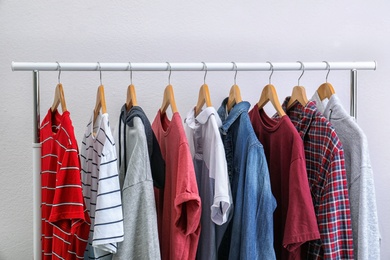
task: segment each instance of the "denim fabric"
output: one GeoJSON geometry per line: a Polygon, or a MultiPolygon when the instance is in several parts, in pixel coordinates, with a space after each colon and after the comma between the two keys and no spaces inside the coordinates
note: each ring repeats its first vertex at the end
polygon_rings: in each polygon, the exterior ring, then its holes
{"type": "Polygon", "coordinates": [[[236,104],[227,115],[226,106],[228,98],[226,98],[218,110],[218,113],[223,123],[220,129],[225,149],[228,168],[228,172],[232,190],[233,202],[235,206],[232,219],[227,230],[224,235],[222,243],[219,249],[219,259],[275,259],[275,253],[273,245],[273,213],[276,207],[276,201],[272,194],[271,189],[268,168],[263,148],[255,134],[248,115],[250,104],[245,101],[236,104]]]}

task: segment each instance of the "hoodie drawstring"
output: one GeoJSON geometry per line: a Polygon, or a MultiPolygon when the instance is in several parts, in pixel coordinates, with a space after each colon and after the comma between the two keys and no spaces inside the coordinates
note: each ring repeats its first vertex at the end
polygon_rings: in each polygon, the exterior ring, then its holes
{"type": "MultiPolygon", "coordinates": [[[[122,129],[121,128],[124,111],[121,111],[120,117],[119,120],[119,168],[121,167],[122,163],[122,137],[121,133],[122,129]]],[[[124,176],[126,176],[127,170],[126,157],[127,159],[126,148],[126,123],[124,123],[124,134],[123,138],[124,146],[124,167],[124,176]]]]}

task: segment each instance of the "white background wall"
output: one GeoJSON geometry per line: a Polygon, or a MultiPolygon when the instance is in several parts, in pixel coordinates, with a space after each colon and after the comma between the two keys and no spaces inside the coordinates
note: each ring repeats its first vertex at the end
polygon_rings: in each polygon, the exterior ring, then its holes
{"type": "MultiPolygon", "coordinates": [[[[359,71],[359,102],[358,121],[368,137],[375,180],[380,226],[382,237],[382,259],[390,259],[390,224],[388,220],[390,211],[388,188],[390,181],[388,166],[390,160],[389,147],[390,125],[387,118],[389,89],[388,85],[390,66],[389,60],[390,32],[390,1],[258,1],[153,1],[83,1],[20,1],[0,0],[0,119],[0,259],[32,259],[32,253],[32,105],[32,76],[30,72],[11,72],[11,61],[134,62],[214,62],[313,61],[355,61],[378,60],[377,71],[359,71]]],[[[68,109],[73,120],[77,138],[81,142],[83,131],[94,105],[96,92],[99,82],[99,72],[63,72],[62,77],[68,109]]],[[[139,103],[152,121],[161,103],[163,90],[167,83],[167,72],[137,72],[133,76],[139,103]]],[[[174,88],[178,108],[183,118],[188,110],[196,103],[198,90],[203,81],[203,72],[173,72],[171,82],[174,88]]],[[[126,90],[129,83],[129,72],[104,72],[103,77],[106,93],[106,99],[112,127],[117,125],[120,107],[125,101],[126,90]]],[[[237,83],[241,88],[242,98],[254,104],[258,100],[263,86],[268,83],[268,72],[238,72],[237,83]]],[[[233,83],[234,72],[208,72],[207,79],[214,106],[218,107],[233,83]]],[[[57,78],[57,72],[41,72],[41,120],[51,105],[57,78]]],[[[282,101],[297,83],[299,72],[275,72],[272,80],[282,101]]],[[[348,109],[349,107],[349,72],[331,71],[328,78],[348,109]]],[[[315,72],[307,71],[301,79],[301,85],[305,86],[309,98],[325,79],[326,71],[315,72]]]]}

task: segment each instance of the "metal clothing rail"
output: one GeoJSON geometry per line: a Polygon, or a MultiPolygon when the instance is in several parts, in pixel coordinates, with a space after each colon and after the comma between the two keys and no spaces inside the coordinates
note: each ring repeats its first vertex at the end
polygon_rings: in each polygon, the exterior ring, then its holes
{"type": "MultiPolygon", "coordinates": [[[[175,71],[204,71],[205,69],[203,62],[193,63],[170,63],[166,62],[158,63],[132,63],[127,62],[123,63],[111,63],[97,62],[83,63],[61,62],[61,71],[117,71],[166,71],[170,70],[175,71]]],[[[272,64],[274,71],[309,70],[328,70],[328,63],[331,70],[376,70],[376,61],[364,61],[366,62],[303,62],[303,67],[300,62],[272,62],[272,64]]],[[[271,70],[271,62],[254,63],[228,62],[226,63],[207,63],[207,71],[264,71],[271,70]]],[[[17,71],[55,71],[59,69],[58,62],[12,62],[12,70],[17,71]]]]}
{"type": "Polygon", "coordinates": [[[39,71],[141,71],[238,71],[268,71],[272,70],[277,71],[310,70],[350,70],[350,112],[351,116],[357,117],[357,70],[376,70],[377,65],[375,61],[364,61],[362,62],[281,62],[243,63],[239,62],[215,63],[204,63],[200,62],[194,63],[170,63],[166,62],[160,63],[107,63],[93,62],[89,63],[57,62],[12,62],[12,71],[33,71],[33,107],[34,105],[33,114],[33,237],[34,259],[41,259],[41,214],[40,210],[41,204],[41,182],[40,178],[41,164],[41,150],[39,126],[40,126],[40,96],[39,71]]]}

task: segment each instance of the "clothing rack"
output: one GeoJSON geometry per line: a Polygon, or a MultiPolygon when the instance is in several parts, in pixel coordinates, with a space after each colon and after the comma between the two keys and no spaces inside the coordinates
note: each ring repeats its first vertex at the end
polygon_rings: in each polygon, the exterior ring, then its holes
{"type": "Polygon", "coordinates": [[[166,62],[160,63],[134,63],[130,62],[120,63],[107,63],[93,62],[89,63],[57,62],[12,62],[12,71],[33,71],[33,77],[33,158],[33,235],[34,259],[41,259],[41,214],[40,210],[41,204],[41,182],[40,178],[41,162],[40,125],[40,96],[39,71],[272,71],[329,70],[350,70],[350,115],[357,118],[357,70],[376,70],[377,65],[375,61],[365,61],[363,62],[281,62],[243,63],[239,62],[215,63],[204,63],[200,62],[194,63],[170,63],[166,62]]]}

